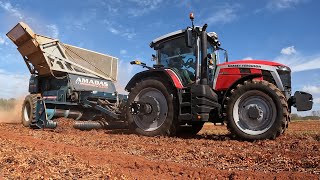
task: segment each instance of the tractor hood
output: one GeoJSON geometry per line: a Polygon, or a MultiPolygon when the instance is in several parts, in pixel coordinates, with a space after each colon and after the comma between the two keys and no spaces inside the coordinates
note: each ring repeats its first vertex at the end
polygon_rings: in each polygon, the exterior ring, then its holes
{"type": "Polygon", "coordinates": [[[290,69],[290,68],[285,65],[275,62],[263,60],[235,60],[237,61],[228,62],[220,64],[218,64],[218,66],[231,65],[236,67],[243,66],[259,65],[274,66],[280,67],[284,67],[290,69]]]}

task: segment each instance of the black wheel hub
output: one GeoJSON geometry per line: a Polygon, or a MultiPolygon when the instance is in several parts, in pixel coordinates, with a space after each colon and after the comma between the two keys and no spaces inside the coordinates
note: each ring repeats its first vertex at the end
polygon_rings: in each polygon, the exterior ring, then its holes
{"type": "Polygon", "coordinates": [[[146,96],[145,96],[137,102],[133,102],[130,106],[130,108],[131,114],[141,116],[144,121],[152,122],[156,120],[159,116],[160,112],[160,108],[159,103],[154,97],[146,96]]]}
{"type": "Polygon", "coordinates": [[[257,105],[252,105],[254,106],[250,106],[247,111],[248,115],[250,119],[259,119],[257,118],[261,117],[262,112],[257,105]]]}

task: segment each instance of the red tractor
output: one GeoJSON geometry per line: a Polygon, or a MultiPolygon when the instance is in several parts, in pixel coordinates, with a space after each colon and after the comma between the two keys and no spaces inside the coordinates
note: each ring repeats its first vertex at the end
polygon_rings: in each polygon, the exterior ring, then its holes
{"type": "Polygon", "coordinates": [[[299,112],[312,109],[312,95],[304,92],[298,91],[291,97],[291,71],[289,67],[275,62],[256,60],[244,60],[228,62],[227,52],[220,45],[217,34],[213,32],[206,32],[207,24],[202,27],[193,26],[193,15],[190,15],[192,27],[170,33],[153,40],[150,45],[157,53],[153,57],[156,63],[153,67],[149,67],[139,61],[134,61],[130,64],[137,64],[147,68],[148,70],[138,73],[127,84],[126,89],[129,93],[127,105],[127,118],[130,128],[139,134],[150,136],[165,135],[172,136],[182,134],[196,135],[206,122],[221,123],[226,122],[227,126],[231,133],[241,139],[250,140],[273,139],[284,133],[290,121],[291,106],[295,106],[299,112]],[[220,55],[224,56],[225,63],[218,64],[220,55]]]}

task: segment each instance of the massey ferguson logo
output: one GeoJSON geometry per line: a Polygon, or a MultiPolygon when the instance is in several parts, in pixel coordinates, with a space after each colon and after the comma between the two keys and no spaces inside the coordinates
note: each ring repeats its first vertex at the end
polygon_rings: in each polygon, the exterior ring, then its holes
{"type": "Polygon", "coordinates": [[[108,88],[108,82],[104,81],[102,81],[91,79],[78,77],[75,82],[77,84],[87,86],[91,86],[101,88],[108,88]]]}
{"type": "Polygon", "coordinates": [[[261,66],[260,65],[256,65],[252,64],[254,65],[250,64],[231,64],[233,65],[228,65],[228,67],[243,68],[261,68],[261,66]]]}

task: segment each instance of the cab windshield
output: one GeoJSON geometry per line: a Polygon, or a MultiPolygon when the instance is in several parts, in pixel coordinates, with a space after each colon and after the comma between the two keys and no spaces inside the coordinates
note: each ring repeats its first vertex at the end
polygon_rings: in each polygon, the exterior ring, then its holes
{"type": "Polygon", "coordinates": [[[184,85],[192,83],[195,81],[196,58],[196,57],[194,48],[190,48],[186,46],[185,40],[186,39],[182,36],[166,42],[161,43],[160,47],[158,50],[158,54],[159,64],[161,64],[165,67],[171,68],[173,70],[179,75],[182,80],[184,85]]]}

